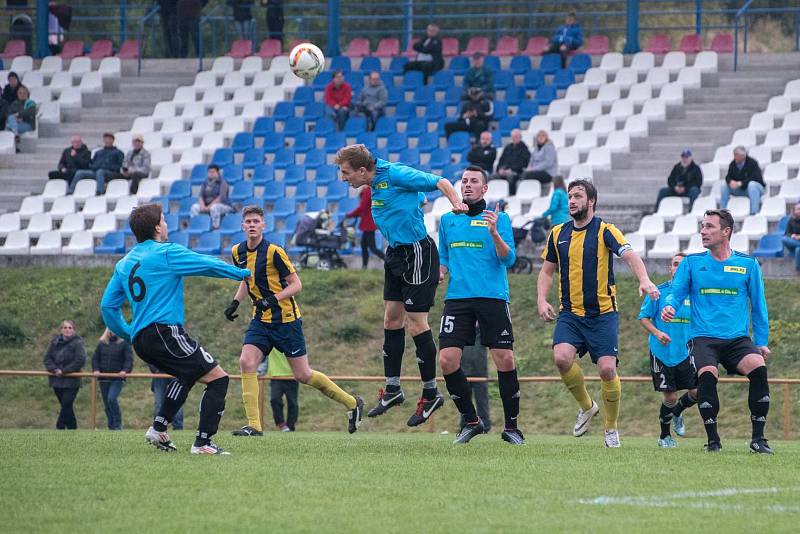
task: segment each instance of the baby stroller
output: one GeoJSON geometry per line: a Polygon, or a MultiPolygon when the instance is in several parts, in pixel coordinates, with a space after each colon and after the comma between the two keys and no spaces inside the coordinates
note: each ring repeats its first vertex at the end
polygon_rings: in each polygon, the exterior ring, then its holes
{"type": "Polygon", "coordinates": [[[294,245],[305,248],[300,254],[299,265],[303,268],[315,268],[320,270],[343,269],[348,268],[338,251],[344,249],[348,241],[347,233],[343,225],[339,225],[338,232],[327,231],[329,216],[326,211],[316,213],[314,212],[306,213],[298,223],[296,232],[293,239],[294,245]]]}

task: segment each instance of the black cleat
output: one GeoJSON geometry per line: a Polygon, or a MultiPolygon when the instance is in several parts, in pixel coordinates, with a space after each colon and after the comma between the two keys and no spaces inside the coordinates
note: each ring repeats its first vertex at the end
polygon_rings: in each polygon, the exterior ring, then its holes
{"type": "Polygon", "coordinates": [[[515,429],[504,429],[500,437],[505,441],[513,445],[525,445],[525,441],[523,433],[519,429],[513,428],[515,429]]]}
{"type": "Polygon", "coordinates": [[[388,411],[391,408],[398,405],[403,404],[405,399],[402,390],[390,393],[380,389],[378,396],[378,402],[374,408],[373,408],[367,413],[368,417],[376,417],[381,415],[388,411]]]}
{"type": "Polygon", "coordinates": [[[258,437],[263,436],[263,432],[256,429],[250,426],[245,426],[240,429],[231,432],[233,436],[249,436],[258,437]]]}
{"type": "Polygon", "coordinates": [[[433,399],[426,399],[422,396],[417,404],[417,408],[414,414],[409,419],[406,426],[414,427],[426,422],[435,411],[444,405],[444,398],[439,392],[433,399]]]}
{"type": "Polygon", "coordinates": [[[705,451],[711,453],[716,453],[721,452],[722,447],[720,442],[718,441],[711,441],[704,446],[705,451]]]}
{"type": "Polygon", "coordinates": [[[484,433],[484,426],[481,420],[479,418],[476,423],[465,425],[453,441],[454,444],[466,444],[473,438],[484,433]]]}
{"type": "Polygon", "coordinates": [[[356,400],[357,404],[355,408],[347,412],[348,422],[348,431],[350,434],[355,433],[360,425],[362,418],[364,406],[364,401],[362,397],[358,395],[354,395],[356,400]]]}
{"type": "Polygon", "coordinates": [[[763,454],[775,454],[771,448],[768,444],[768,440],[765,438],[760,438],[755,440],[751,441],[750,445],[750,449],[752,453],[763,454]]]}

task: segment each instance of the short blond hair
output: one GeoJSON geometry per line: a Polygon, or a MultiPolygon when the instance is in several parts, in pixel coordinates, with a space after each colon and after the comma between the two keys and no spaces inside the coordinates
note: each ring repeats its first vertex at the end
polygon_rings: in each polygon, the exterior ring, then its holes
{"type": "Polygon", "coordinates": [[[372,155],[365,145],[361,144],[356,144],[343,147],[336,154],[335,163],[340,166],[346,162],[352,169],[357,170],[362,167],[369,171],[375,170],[375,161],[372,155]]]}

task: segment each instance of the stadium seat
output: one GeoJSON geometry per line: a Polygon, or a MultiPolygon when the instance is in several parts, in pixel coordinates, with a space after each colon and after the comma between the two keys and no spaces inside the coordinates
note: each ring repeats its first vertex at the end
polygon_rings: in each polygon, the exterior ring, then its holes
{"type": "Polygon", "coordinates": [[[129,39],[124,42],[120,47],[117,56],[119,59],[124,60],[138,59],[140,54],[140,41],[136,39],[129,39]]]}
{"type": "Polygon", "coordinates": [[[667,69],[672,75],[678,72],[687,65],[686,58],[686,53],[682,51],[669,51],[664,57],[662,61],[661,68],[667,69]]]}
{"type": "Polygon", "coordinates": [[[194,251],[198,253],[212,255],[219,255],[221,252],[222,237],[219,231],[209,231],[200,235],[197,243],[193,248],[194,251]]]}
{"type": "Polygon", "coordinates": [[[263,148],[257,148],[253,147],[248,149],[244,152],[244,156],[242,161],[242,165],[244,169],[251,170],[258,166],[264,163],[265,159],[265,154],[263,148]]]}
{"type": "Polygon", "coordinates": [[[539,68],[544,74],[549,75],[554,74],[557,70],[561,68],[561,58],[559,54],[545,54],[542,58],[540,63],[539,68]]]}
{"type": "Polygon", "coordinates": [[[19,56],[25,56],[27,51],[26,42],[20,39],[11,39],[6,42],[3,52],[0,53],[0,57],[4,62],[15,58],[19,56]]]}
{"type": "Polygon", "coordinates": [[[665,232],[664,223],[664,219],[657,215],[647,215],[641,218],[639,229],[635,232],[646,237],[653,238],[665,232]]]}
{"type": "Polygon", "coordinates": [[[719,34],[715,35],[711,42],[710,50],[714,51],[718,53],[734,53],[734,45],[733,36],[730,34],[719,34]]]}
{"type": "Polygon", "coordinates": [[[647,258],[660,259],[668,259],[673,257],[675,253],[680,252],[680,244],[678,236],[671,234],[662,234],[657,235],[653,246],[647,253],[647,258]]]}
{"type": "MultiPolygon", "coordinates": [[[[94,252],[97,254],[125,254],[125,232],[119,231],[107,233],[103,238],[102,243],[94,248],[94,252]]],[[[172,232],[170,235],[170,241],[172,241],[172,232]]]]}
{"type": "Polygon", "coordinates": [[[382,68],[380,58],[373,56],[369,56],[362,58],[359,68],[361,72],[367,74],[374,71],[377,72],[381,72],[382,68]]]}
{"type": "Polygon", "coordinates": [[[380,58],[384,57],[388,58],[392,58],[399,55],[400,51],[399,50],[400,47],[399,40],[395,38],[382,38],[379,42],[375,52],[373,56],[380,58]]]}
{"type": "Polygon", "coordinates": [[[68,40],[63,42],[61,52],[59,55],[62,59],[66,60],[70,60],[77,57],[84,55],[84,43],[79,40],[68,40]]]}
{"type": "Polygon", "coordinates": [[[94,237],[103,237],[106,233],[117,230],[117,220],[114,214],[110,213],[105,213],[96,216],[93,221],[90,231],[94,237]]]}
{"type": "Polygon", "coordinates": [[[335,56],[331,58],[329,70],[333,72],[338,70],[344,73],[349,73],[352,69],[352,63],[350,57],[344,56],[335,56]]]}
{"type": "Polygon", "coordinates": [[[736,233],[732,235],[730,243],[731,249],[735,251],[741,252],[745,254],[749,254],[750,245],[748,236],[736,233]]]}
{"type": "Polygon", "coordinates": [[[455,76],[464,75],[470,67],[469,57],[464,56],[457,56],[452,58],[450,62],[449,69],[455,76]]]}
{"type": "Polygon", "coordinates": [[[602,35],[592,35],[594,36],[589,36],[586,42],[585,49],[586,53],[590,55],[597,55],[601,56],[607,54],[609,51],[609,40],[608,36],[602,35]]]}
{"type": "Polygon", "coordinates": [[[30,255],[57,255],[61,253],[62,247],[62,237],[60,232],[51,230],[40,234],[36,245],[32,246],[30,250],[30,255]]]}
{"type": "Polygon", "coordinates": [[[784,118],[788,113],[792,112],[792,102],[791,98],[783,96],[777,96],[770,98],[765,113],[771,113],[775,118],[780,119],[784,118]]]}
{"type": "Polygon", "coordinates": [[[266,39],[261,42],[257,55],[263,58],[273,58],[282,55],[282,41],[278,39],[266,39]]]}
{"type": "Polygon", "coordinates": [[[92,45],[89,53],[88,58],[95,60],[99,60],[108,57],[113,56],[113,44],[111,40],[105,39],[99,39],[101,40],[94,41],[92,45]]]}
{"type": "Polygon", "coordinates": [[[766,217],[761,215],[750,215],[743,219],[741,228],[738,233],[744,235],[748,236],[749,239],[754,240],[760,239],[760,237],[768,233],[768,221],[766,217]]]}
{"type": "Polygon", "coordinates": [[[186,230],[191,237],[196,237],[211,230],[211,220],[209,214],[199,214],[190,218],[188,226],[186,230]]]}
{"type": "Polygon", "coordinates": [[[527,72],[531,70],[532,66],[531,62],[530,57],[526,56],[514,56],[511,60],[509,66],[509,70],[515,75],[523,75],[527,72]]]}
{"type": "Polygon", "coordinates": [[[188,248],[189,244],[189,239],[190,237],[188,233],[184,231],[179,231],[175,232],[170,232],[169,237],[170,242],[183,246],[188,248]]]}
{"type": "Polygon", "coordinates": [[[567,88],[575,82],[575,73],[570,69],[560,69],[554,73],[553,82],[552,82],[556,89],[563,90],[567,88]]]}
{"type": "Polygon", "coordinates": [[[690,88],[699,89],[702,85],[702,73],[699,68],[691,67],[687,67],[680,70],[678,77],[675,83],[679,84],[686,88],[690,88]]]}
{"type": "Polygon", "coordinates": [[[646,47],[645,51],[654,54],[665,54],[671,50],[672,48],[671,38],[665,34],[656,34],[651,36],[646,47]]]}
{"type": "Polygon", "coordinates": [[[270,202],[275,203],[279,198],[284,198],[286,194],[285,189],[285,184],[282,182],[273,182],[275,181],[266,183],[264,187],[264,191],[262,196],[265,202],[270,202]]]}
{"type": "Polygon", "coordinates": [[[242,180],[235,183],[229,197],[232,202],[241,202],[254,196],[254,183],[251,181],[246,181],[242,180]]]}
{"type": "Polygon", "coordinates": [[[569,64],[569,70],[573,72],[576,75],[586,74],[585,73],[592,65],[592,61],[591,56],[587,53],[579,53],[571,57],[569,64]]]}
{"type": "Polygon", "coordinates": [[[284,218],[295,213],[296,211],[296,206],[295,199],[291,198],[280,198],[275,202],[272,213],[275,218],[278,219],[284,218]]]}
{"type": "Polygon", "coordinates": [[[542,55],[549,49],[550,43],[548,38],[543,36],[533,36],[528,39],[525,50],[522,52],[526,55],[531,56],[537,56],[542,55]]]}
{"type": "Polygon", "coordinates": [[[624,57],[622,53],[615,52],[603,54],[598,68],[607,72],[608,73],[613,73],[624,67],[624,57]]]}
{"type": "Polygon", "coordinates": [[[548,85],[542,85],[536,90],[535,99],[538,106],[547,106],[557,99],[557,91],[555,87],[548,85]]]}
{"type": "Polygon", "coordinates": [[[361,58],[370,54],[370,44],[368,39],[364,38],[355,38],[350,41],[344,54],[347,56],[352,58],[355,57],[361,58]]]}
{"type": "Polygon", "coordinates": [[[519,53],[519,39],[514,36],[502,36],[497,42],[493,51],[492,54],[496,56],[513,56],[519,53]]]}
{"type": "Polygon", "coordinates": [[[243,59],[249,56],[253,53],[253,42],[248,39],[239,39],[232,42],[229,52],[224,55],[236,59],[243,59]]]}
{"type": "Polygon", "coordinates": [[[679,46],[679,50],[685,53],[692,54],[696,54],[701,51],[703,46],[702,37],[697,34],[688,34],[683,36],[680,42],[679,46]]]}
{"type": "Polygon", "coordinates": [[[274,182],[274,169],[272,165],[262,163],[262,164],[256,166],[253,170],[253,174],[252,179],[253,183],[257,186],[263,186],[270,182],[274,182]]]}
{"type": "Polygon", "coordinates": [[[718,68],[718,54],[713,51],[702,51],[695,56],[694,67],[702,72],[708,72],[710,73],[717,72],[718,68]]]}
{"type": "Polygon", "coordinates": [[[731,213],[735,220],[742,219],[748,216],[750,212],[750,203],[748,198],[744,197],[737,197],[731,196],[728,203],[727,208],[731,213]]]}
{"type": "Polygon", "coordinates": [[[457,38],[449,37],[443,37],[442,40],[442,53],[444,57],[451,57],[459,55],[459,43],[457,38]]]}
{"type": "Polygon", "coordinates": [[[698,233],[698,220],[694,215],[688,214],[690,215],[681,215],[676,218],[670,234],[676,236],[680,239],[687,239],[698,233]]]}
{"type": "Polygon", "coordinates": [[[781,234],[767,234],[762,236],[756,249],[751,254],[756,257],[779,258],[784,257],[784,247],[781,234]]]}
{"type": "Polygon", "coordinates": [[[784,182],[781,186],[778,196],[782,198],[789,203],[795,203],[800,201],[800,179],[795,179],[784,182]]]}
{"type": "Polygon", "coordinates": [[[68,238],[75,233],[81,231],[85,231],[85,219],[81,213],[72,213],[65,216],[58,229],[61,233],[62,237],[68,238]]]}

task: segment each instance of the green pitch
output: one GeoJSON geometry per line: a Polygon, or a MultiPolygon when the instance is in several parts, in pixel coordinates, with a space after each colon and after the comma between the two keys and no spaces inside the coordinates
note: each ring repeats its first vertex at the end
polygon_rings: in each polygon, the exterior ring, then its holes
{"type": "Polygon", "coordinates": [[[526,447],[513,447],[501,442],[497,432],[476,438],[469,446],[452,446],[453,435],[415,434],[267,433],[266,437],[237,439],[221,434],[218,443],[234,452],[228,457],[193,457],[187,452],[193,436],[189,430],[173,434],[179,453],[163,453],[144,443],[142,431],[106,432],[0,431],[0,494],[2,498],[3,532],[291,532],[640,532],[647,528],[654,530],[720,532],[796,532],[800,514],[800,443],[774,441],[775,457],[750,455],[743,439],[728,439],[721,454],[710,456],[701,451],[701,439],[680,440],[677,450],[658,449],[653,438],[624,438],[622,450],[607,450],[595,428],[584,438],[530,436],[526,447]]]}

